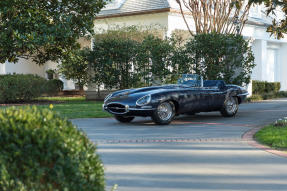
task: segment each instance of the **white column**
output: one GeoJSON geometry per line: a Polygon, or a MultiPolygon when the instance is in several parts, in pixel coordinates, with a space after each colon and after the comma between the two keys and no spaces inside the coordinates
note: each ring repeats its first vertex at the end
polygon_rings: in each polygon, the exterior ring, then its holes
{"type": "Polygon", "coordinates": [[[2,74],[6,74],[6,70],[5,67],[6,63],[1,63],[0,66],[0,76],[2,74]]]}
{"type": "Polygon", "coordinates": [[[277,71],[278,75],[278,80],[281,84],[281,89],[282,91],[286,91],[287,89],[287,43],[282,43],[282,44],[279,50],[278,55],[278,59],[276,68],[277,67],[278,67],[276,71],[277,71]]]}
{"type": "Polygon", "coordinates": [[[268,59],[267,54],[268,56],[267,49],[267,41],[265,40],[261,40],[261,62],[262,66],[261,71],[262,71],[261,76],[261,80],[265,80],[266,76],[268,75],[267,70],[268,59]]]}
{"type": "Polygon", "coordinates": [[[255,63],[256,65],[253,70],[251,76],[252,80],[264,80],[264,79],[266,75],[267,57],[267,41],[265,40],[256,39],[253,44],[252,48],[254,53],[255,59],[255,63]]]}

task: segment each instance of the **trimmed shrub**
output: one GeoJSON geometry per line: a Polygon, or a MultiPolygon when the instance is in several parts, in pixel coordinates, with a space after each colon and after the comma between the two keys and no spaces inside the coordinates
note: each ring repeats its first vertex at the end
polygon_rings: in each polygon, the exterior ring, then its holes
{"type": "Polygon", "coordinates": [[[96,153],[96,147],[87,137],[84,133],[80,131],[68,121],[61,118],[49,110],[39,110],[35,107],[31,108],[15,108],[13,107],[0,111],[0,143],[1,147],[0,152],[0,190],[7,191],[57,191],[77,191],[81,190],[88,191],[104,191],[104,176],[103,165],[96,153]]]}
{"type": "Polygon", "coordinates": [[[28,101],[40,96],[43,92],[43,86],[46,82],[46,79],[43,78],[35,75],[27,74],[12,74],[14,75],[9,74],[7,75],[0,75],[0,102],[2,103],[6,103],[24,101],[28,101]]]}
{"type": "Polygon", "coordinates": [[[110,89],[114,88],[119,89],[124,89],[132,87],[137,87],[140,80],[139,73],[137,73],[137,66],[135,60],[139,50],[138,51],[139,46],[138,42],[129,38],[125,38],[117,36],[112,36],[108,38],[106,37],[99,39],[95,39],[94,44],[93,50],[91,54],[90,60],[91,64],[94,68],[94,79],[99,87],[103,82],[106,88],[110,89]],[[133,66],[134,62],[134,70],[132,70],[133,66]]]}
{"type": "MultiPolygon", "coordinates": [[[[160,83],[173,83],[177,81],[177,77],[181,74],[188,73],[194,73],[202,75],[206,80],[223,80],[227,83],[241,85],[250,83],[250,77],[254,63],[254,56],[248,42],[241,35],[223,34],[198,34],[186,41],[179,36],[173,35],[171,38],[163,39],[152,34],[141,31],[137,28],[119,29],[117,30],[109,30],[94,37],[93,49],[87,57],[89,64],[87,68],[91,74],[91,81],[97,84],[98,90],[103,84],[106,89],[120,89],[133,88],[160,83]]],[[[70,71],[70,63],[69,61],[66,69],[70,71]]],[[[83,62],[79,62],[80,66],[84,66],[83,62]]]]}
{"type": "Polygon", "coordinates": [[[62,81],[58,79],[53,79],[48,81],[47,81],[44,86],[44,93],[47,93],[49,95],[55,95],[61,91],[63,90],[63,86],[64,86],[62,81]]]}
{"type": "Polygon", "coordinates": [[[246,99],[249,101],[258,101],[263,100],[263,97],[262,96],[257,94],[253,94],[253,95],[246,99]]]}
{"type": "Polygon", "coordinates": [[[241,85],[250,83],[250,77],[253,67],[255,66],[254,61],[254,56],[250,46],[249,47],[248,41],[244,40],[243,36],[230,34],[222,34],[212,33],[210,34],[198,34],[194,36],[194,38],[189,40],[185,45],[186,53],[193,70],[198,74],[202,75],[205,79],[212,80],[223,80],[227,83],[241,85]]]}
{"type": "Polygon", "coordinates": [[[144,81],[144,85],[149,86],[147,85],[151,85],[157,81],[160,83],[158,84],[164,83],[167,79],[168,76],[172,73],[171,70],[171,59],[173,48],[173,46],[168,39],[163,39],[156,37],[152,35],[147,35],[143,40],[140,45],[139,52],[137,55],[138,67],[138,71],[143,77],[144,81]]]}
{"type": "Polygon", "coordinates": [[[252,94],[261,94],[265,93],[265,82],[261,81],[259,81],[253,80],[252,83],[252,94]]]}
{"type": "Polygon", "coordinates": [[[281,86],[280,82],[273,82],[259,81],[253,80],[252,83],[252,90],[253,94],[262,94],[260,95],[267,94],[275,94],[279,92],[281,88],[281,86]]]}
{"type": "Polygon", "coordinates": [[[273,90],[277,93],[280,91],[281,87],[281,83],[279,82],[274,82],[275,89],[273,90]]]}
{"type": "Polygon", "coordinates": [[[272,99],[276,98],[276,94],[274,93],[265,93],[261,95],[264,101],[265,100],[272,99]]]}
{"type": "Polygon", "coordinates": [[[284,98],[287,97],[287,91],[278,91],[280,92],[276,93],[276,97],[284,98]]]}
{"type": "Polygon", "coordinates": [[[90,72],[91,68],[89,67],[88,58],[91,51],[90,49],[84,48],[86,49],[71,50],[64,53],[61,60],[61,64],[58,66],[59,70],[60,73],[64,75],[66,79],[73,80],[79,85],[79,90],[83,90],[83,87],[89,83],[91,79],[90,72]]]}

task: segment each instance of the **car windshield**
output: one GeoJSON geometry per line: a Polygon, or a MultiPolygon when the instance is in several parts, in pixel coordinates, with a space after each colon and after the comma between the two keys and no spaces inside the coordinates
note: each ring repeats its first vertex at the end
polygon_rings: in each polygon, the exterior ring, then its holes
{"type": "Polygon", "coordinates": [[[178,84],[185,85],[193,87],[201,87],[202,79],[203,78],[199,75],[195,74],[183,74],[178,80],[178,84]]]}

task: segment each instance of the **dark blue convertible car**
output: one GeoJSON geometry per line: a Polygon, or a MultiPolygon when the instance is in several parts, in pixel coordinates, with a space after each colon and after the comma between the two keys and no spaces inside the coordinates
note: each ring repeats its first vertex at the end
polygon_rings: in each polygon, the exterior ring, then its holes
{"type": "Polygon", "coordinates": [[[164,125],[170,123],[176,115],[183,114],[187,114],[191,115],[196,113],[203,112],[220,111],[224,117],[230,117],[235,116],[238,110],[238,106],[246,99],[248,92],[242,87],[235,85],[227,85],[224,81],[218,80],[203,80],[200,76],[192,74],[185,74],[178,80],[178,84],[147,87],[135,89],[129,89],[117,91],[107,96],[104,102],[103,109],[108,112],[114,115],[117,120],[124,123],[131,122],[135,116],[150,116],[156,124],[164,125]]]}

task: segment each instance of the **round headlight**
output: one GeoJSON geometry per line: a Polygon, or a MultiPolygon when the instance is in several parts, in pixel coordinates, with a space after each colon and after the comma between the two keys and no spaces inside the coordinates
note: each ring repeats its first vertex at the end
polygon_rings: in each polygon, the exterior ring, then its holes
{"type": "Polygon", "coordinates": [[[105,102],[112,97],[112,93],[107,96],[106,97],[104,100],[104,102],[105,102]]]}
{"type": "Polygon", "coordinates": [[[151,100],[151,95],[147,95],[145,96],[144,96],[138,99],[136,103],[138,106],[141,106],[149,104],[151,100]]]}

